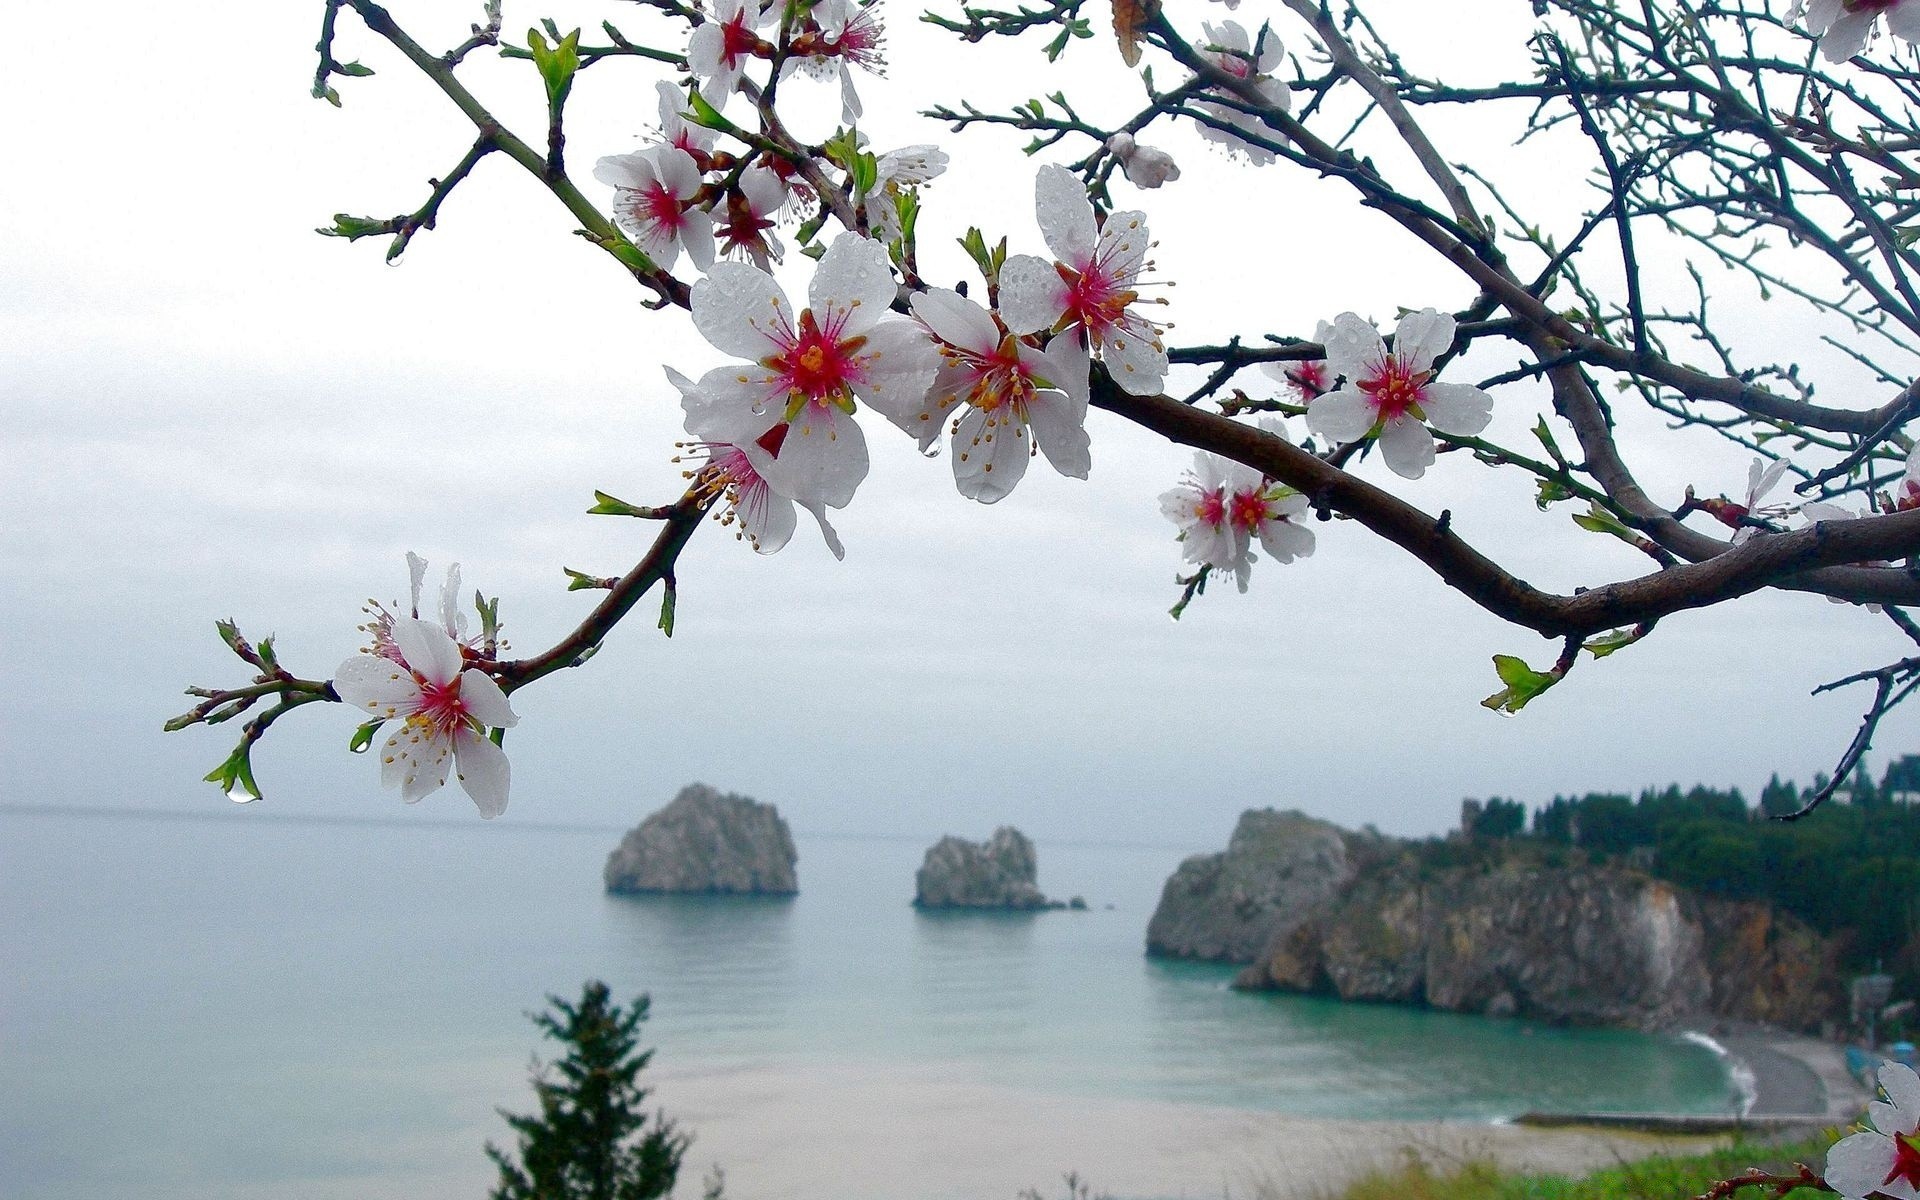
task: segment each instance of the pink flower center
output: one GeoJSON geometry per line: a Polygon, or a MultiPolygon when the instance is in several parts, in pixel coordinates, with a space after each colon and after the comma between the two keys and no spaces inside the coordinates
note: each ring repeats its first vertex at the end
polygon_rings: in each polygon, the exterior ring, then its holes
{"type": "Polygon", "coordinates": [[[774,220],[754,211],[744,195],[736,193],[729,198],[726,221],[718,230],[725,251],[744,250],[765,247],[765,233],[773,228],[774,220]]]}
{"type": "Polygon", "coordinates": [[[1269,518],[1268,505],[1259,490],[1235,491],[1228,503],[1228,515],[1235,526],[1256,532],[1260,524],[1269,518]]]}
{"type": "Polygon", "coordinates": [[[1096,341],[1102,340],[1105,333],[1120,324],[1129,305],[1138,299],[1138,293],[1120,286],[1119,278],[1097,257],[1088,264],[1086,272],[1082,273],[1064,264],[1056,264],[1056,269],[1068,287],[1066,314],[1070,323],[1083,325],[1096,341]]]}
{"type": "Polygon", "coordinates": [[[680,201],[663,183],[656,182],[647,189],[634,193],[630,209],[637,223],[676,232],[684,225],[684,214],[680,201]]]}
{"type": "Polygon", "coordinates": [[[1894,1135],[1895,1160],[1883,1183],[1883,1187],[1901,1180],[1911,1186],[1920,1187],[1920,1149],[1914,1145],[1912,1134],[1894,1135]]]}
{"type": "Polygon", "coordinates": [[[460,694],[461,677],[457,676],[443,685],[423,680],[419,681],[421,696],[420,704],[412,718],[431,726],[438,733],[449,734],[471,721],[460,694]]]}
{"type": "Polygon", "coordinates": [[[832,51],[872,73],[881,74],[884,66],[882,51],[884,44],[884,30],[871,10],[861,10],[843,29],[840,35],[832,44],[832,51]]]}
{"type": "Polygon", "coordinates": [[[722,37],[721,60],[724,66],[730,69],[739,67],[747,57],[751,56],[759,42],[759,38],[747,24],[746,15],[744,11],[733,19],[722,25],[722,37]]]}
{"type": "Polygon", "coordinates": [[[822,330],[810,310],[802,313],[798,327],[784,351],[765,360],[764,364],[784,381],[790,395],[808,400],[829,402],[846,397],[851,382],[859,373],[856,357],[867,341],[863,336],[839,340],[832,329],[822,330]]]}
{"type": "Polygon", "coordinates": [[[1284,372],[1286,378],[1300,398],[1310,400],[1326,392],[1328,388],[1327,368],[1324,360],[1305,360],[1295,364],[1284,372]]]}
{"type": "Polygon", "coordinates": [[[1425,386],[1432,376],[1430,371],[1414,372],[1397,355],[1388,355],[1375,378],[1358,381],[1357,386],[1371,397],[1382,419],[1391,419],[1401,416],[1420,403],[1425,393],[1425,386]]]}
{"type": "Polygon", "coordinates": [[[1009,334],[987,355],[959,354],[955,356],[970,367],[973,375],[973,382],[964,398],[973,407],[990,412],[1009,406],[1023,405],[1034,396],[1036,386],[1026,366],[1019,358],[1016,340],[1009,334]]]}
{"type": "Polygon", "coordinates": [[[1216,488],[1202,493],[1193,508],[1195,518],[1202,524],[1212,528],[1218,528],[1228,520],[1228,507],[1223,488],[1216,488]]]}

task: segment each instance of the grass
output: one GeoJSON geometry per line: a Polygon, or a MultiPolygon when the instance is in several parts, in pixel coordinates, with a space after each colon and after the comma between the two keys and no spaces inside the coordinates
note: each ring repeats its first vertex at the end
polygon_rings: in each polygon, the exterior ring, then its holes
{"type": "MultiPolygon", "coordinates": [[[[1758,1167],[1771,1172],[1791,1172],[1795,1162],[1804,1162],[1819,1170],[1832,1137],[1815,1137],[1808,1140],[1776,1144],[1743,1142],[1696,1154],[1653,1157],[1604,1169],[1582,1177],[1510,1174],[1483,1157],[1437,1166],[1412,1151],[1401,1165],[1365,1175],[1340,1192],[1330,1194],[1329,1200],[1683,1200],[1703,1194],[1714,1184],[1758,1167]]],[[[1787,1194],[1797,1200],[1814,1200],[1831,1194],[1797,1188],[1787,1194]]],[[[1756,1188],[1739,1194],[1754,1200],[1771,1200],[1772,1191],[1756,1188]]]]}

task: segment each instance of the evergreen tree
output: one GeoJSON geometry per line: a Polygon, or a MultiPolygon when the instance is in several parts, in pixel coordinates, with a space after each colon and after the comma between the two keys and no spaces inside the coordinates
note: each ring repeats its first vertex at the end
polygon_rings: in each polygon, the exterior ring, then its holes
{"type": "Polygon", "coordinates": [[[1761,792],[1760,809],[1766,817],[1779,817],[1797,810],[1802,804],[1800,789],[1792,781],[1783,782],[1776,771],[1761,792]]]}
{"type": "Polygon", "coordinates": [[[662,1117],[650,1119],[641,1106],[649,1093],[636,1082],[653,1054],[637,1049],[637,1028],[648,1014],[649,998],[643,994],[627,1007],[611,1002],[607,984],[589,980],[576,1005],[550,994],[548,1011],[529,1015],[543,1033],[568,1048],[560,1060],[535,1070],[532,1081],[540,1107],[535,1115],[501,1114],[519,1137],[516,1155],[488,1143],[486,1151],[501,1173],[490,1200],[646,1200],[667,1195],[672,1189],[688,1139],[662,1117]]]}

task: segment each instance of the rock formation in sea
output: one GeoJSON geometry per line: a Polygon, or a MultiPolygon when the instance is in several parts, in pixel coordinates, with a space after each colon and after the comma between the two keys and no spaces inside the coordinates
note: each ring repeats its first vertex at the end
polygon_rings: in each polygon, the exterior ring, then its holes
{"type": "Polygon", "coordinates": [[[1226,854],[1190,858],[1170,877],[1149,928],[1149,952],[1248,963],[1236,985],[1581,1024],[1665,1028],[1706,1016],[1811,1028],[1834,1012],[1837,984],[1835,947],[1800,922],[1763,904],[1699,896],[1633,869],[1495,848],[1448,857],[1377,835],[1350,833],[1299,813],[1244,813],[1226,854]]]}
{"type": "Polygon", "coordinates": [[[1062,906],[1048,900],[1037,886],[1037,860],[1032,842],[1016,828],[1003,825],[983,844],[948,835],[929,848],[916,875],[915,907],[933,909],[995,909],[1028,910],[1062,906]]]}
{"type": "Polygon", "coordinates": [[[1244,811],[1224,853],[1188,857],[1168,880],[1147,929],[1148,952],[1177,957],[1250,963],[1276,935],[1289,930],[1336,895],[1355,875],[1348,851],[1349,835],[1333,825],[1298,812],[1265,809],[1244,811]]]}
{"type": "Polygon", "coordinates": [[[628,832],[608,858],[603,874],[607,891],[623,893],[679,893],[792,895],[798,892],[795,870],[797,856],[789,829],[774,806],[695,783],[681,790],[674,800],[628,832]]]}

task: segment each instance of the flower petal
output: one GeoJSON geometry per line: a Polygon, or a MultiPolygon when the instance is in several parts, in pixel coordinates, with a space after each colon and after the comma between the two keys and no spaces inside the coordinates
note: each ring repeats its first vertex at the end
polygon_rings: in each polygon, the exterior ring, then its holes
{"type": "Polygon", "coordinates": [[[851,383],[854,393],[906,429],[909,425],[932,385],[941,361],[935,344],[918,321],[892,315],[872,327],[857,359],[858,371],[851,383]]]}
{"type": "Polygon", "coordinates": [[[1920,1124],[1920,1077],[1912,1068],[1900,1063],[1887,1063],[1880,1068],[1878,1079],[1890,1102],[1900,1111],[1901,1128],[1891,1129],[1876,1125],[1884,1134],[1913,1133],[1920,1124]]]}
{"type": "Polygon", "coordinates": [[[1443,314],[1431,307],[1406,314],[1397,324],[1393,346],[1393,354],[1414,373],[1427,370],[1437,358],[1451,348],[1456,332],[1456,320],[1449,314],[1443,314]]]}
{"type": "Polygon", "coordinates": [[[463,726],[454,733],[454,744],[458,778],[462,787],[475,803],[482,818],[491,819],[500,815],[507,807],[510,778],[510,767],[504,751],[487,737],[463,726]]]}
{"type": "Polygon", "coordinates": [[[1345,376],[1350,386],[1365,378],[1371,378],[1386,355],[1385,342],[1374,327],[1356,314],[1347,311],[1336,317],[1323,340],[1330,371],[1337,376],[1345,376]]]}
{"type": "Polygon", "coordinates": [[[1868,43],[1878,11],[1870,8],[1859,10],[1845,10],[1833,21],[1821,39],[1820,52],[1829,62],[1841,63],[1861,53],[1868,43]]]}
{"type": "Polygon", "coordinates": [[[783,406],[773,402],[785,393],[775,373],[756,365],[736,364],[710,369],[690,390],[682,388],[682,405],[688,432],[702,439],[742,445],[766,432],[781,419],[783,406]]]}
{"type": "Polygon", "coordinates": [[[1852,1135],[1835,1143],[1828,1151],[1825,1167],[1825,1181],[1850,1200],[1859,1200],[1880,1189],[1886,1182],[1896,1160],[1894,1142],[1881,1133],[1864,1132],[1852,1135]]]}
{"type": "Polygon", "coordinates": [[[367,716],[383,720],[409,715],[418,708],[421,692],[411,672],[388,658],[369,654],[358,654],[344,662],[335,672],[332,687],[343,703],[367,716]]]}
{"type": "Polygon", "coordinates": [[[1403,414],[1385,421],[1379,440],[1382,457],[1388,467],[1396,474],[1409,479],[1419,479],[1436,458],[1435,443],[1431,433],[1425,425],[1410,415],[1403,414]]]}
{"type": "Polygon", "coordinates": [[[1259,540],[1268,555],[1275,561],[1281,563],[1291,563],[1295,558],[1312,556],[1316,545],[1315,534],[1310,528],[1290,520],[1263,521],[1259,530],[1259,540]]]}
{"type": "Polygon", "coordinates": [[[1099,240],[1099,258],[1116,283],[1122,286],[1130,285],[1144,268],[1147,254],[1152,244],[1147,230],[1145,213],[1133,210],[1113,213],[1102,228],[1099,240]]]}
{"type": "Polygon", "coordinates": [[[852,417],[831,406],[812,401],[793,419],[777,456],[761,472],[774,489],[800,503],[819,503],[838,508],[846,506],[869,470],[869,457],[863,433],[852,417]]]}
{"type": "Polygon", "coordinates": [[[887,251],[879,242],[851,231],[839,233],[822,256],[809,288],[809,306],[820,326],[841,339],[865,333],[887,313],[897,291],[887,251]]]}
{"type": "Polygon", "coordinates": [[[992,411],[969,408],[956,424],[951,457],[956,486],[963,496],[987,504],[994,503],[1011,493],[1026,471],[1031,451],[1026,425],[1005,408],[992,411]]]}
{"type": "Polygon", "coordinates": [[[694,267],[704,273],[710,272],[715,263],[715,241],[713,233],[713,221],[708,214],[698,209],[689,209],[682,216],[684,227],[681,234],[681,240],[694,267]]]}
{"type": "Polygon", "coordinates": [[[763,482],[742,497],[737,509],[741,530],[748,538],[757,554],[775,554],[789,542],[796,526],[795,506],[792,500],[778,493],[763,482]]]}
{"type": "Polygon", "coordinates": [[[828,521],[823,506],[818,503],[804,503],[800,506],[805,508],[815,517],[827,546],[837,560],[845,560],[845,549],[837,533],[828,521]]]}
{"type": "Polygon", "coordinates": [[[1371,397],[1349,385],[1310,400],[1305,417],[1309,432],[1337,444],[1356,442],[1366,437],[1378,420],[1378,411],[1371,397]]]}
{"type": "Polygon", "coordinates": [[[1478,435],[1490,421],[1493,400],[1489,394],[1471,385],[1441,383],[1430,383],[1425,386],[1420,406],[1430,425],[1441,432],[1462,436],[1478,435]]]}
{"type": "Polygon", "coordinates": [[[703,337],[720,350],[755,362],[778,352],[790,341],[795,317],[785,293],[768,273],[746,263],[722,262],[692,287],[691,308],[694,324],[703,337]]]}
{"type": "Polygon", "coordinates": [[[512,711],[505,693],[491,677],[477,668],[469,668],[460,675],[460,699],[467,713],[484,725],[490,727],[510,728],[517,724],[518,718],[512,711]]]}
{"type": "Polygon", "coordinates": [[[403,801],[412,804],[442,787],[452,760],[452,740],[446,734],[431,731],[425,726],[408,722],[390,738],[383,753],[383,782],[390,784],[398,779],[403,801]]]}
{"type": "Polygon", "coordinates": [[[392,634],[395,643],[412,671],[426,682],[437,685],[449,684],[460,672],[462,659],[459,647],[443,628],[434,623],[410,617],[398,617],[393,621],[392,634]]]}
{"type": "Polygon", "coordinates": [[[1054,263],[1031,255],[1016,255],[1008,258],[1002,266],[999,281],[999,314],[1011,332],[1024,335],[1051,328],[1060,320],[1068,305],[1068,287],[1054,263]]]}
{"type": "Polygon", "coordinates": [[[1123,327],[1108,334],[1101,345],[1101,357],[1118,386],[1132,395],[1154,395],[1161,391],[1169,364],[1167,353],[1158,334],[1149,323],[1130,314],[1123,327]]]}
{"type": "Polygon", "coordinates": [[[1039,169],[1036,179],[1036,217],[1046,243],[1059,260],[1077,269],[1083,268],[1095,250],[1098,234],[1094,210],[1081,180],[1066,168],[1048,163],[1039,169]]]}
{"type": "Polygon", "coordinates": [[[1044,391],[1036,394],[1028,404],[1029,427],[1034,440],[1054,468],[1063,476],[1085,480],[1091,471],[1090,438],[1084,426],[1086,411],[1085,400],[1077,402],[1060,392],[1044,391]]]}
{"type": "Polygon", "coordinates": [[[971,299],[946,288],[931,288],[910,296],[911,312],[930,329],[936,337],[951,346],[981,355],[990,354],[997,346],[1001,338],[999,329],[986,309],[971,299]]]}

